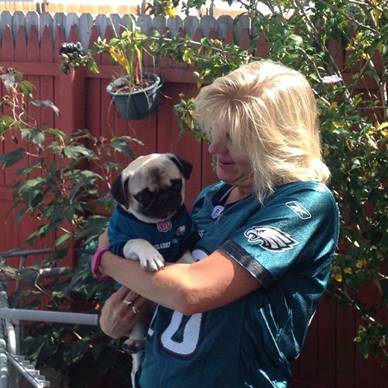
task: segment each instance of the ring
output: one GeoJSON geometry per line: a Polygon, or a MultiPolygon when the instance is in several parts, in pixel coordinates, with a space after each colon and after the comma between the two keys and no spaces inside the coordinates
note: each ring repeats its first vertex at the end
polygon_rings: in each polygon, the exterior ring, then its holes
{"type": "Polygon", "coordinates": [[[131,308],[132,311],[134,315],[138,314],[140,311],[134,304],[131,308]]]}
{"type": "Polygon", "coordinates": [[[128,300],[124,299],[123,302],[125,305],[130,306],[133,302],[130,300],[128,300]]]}

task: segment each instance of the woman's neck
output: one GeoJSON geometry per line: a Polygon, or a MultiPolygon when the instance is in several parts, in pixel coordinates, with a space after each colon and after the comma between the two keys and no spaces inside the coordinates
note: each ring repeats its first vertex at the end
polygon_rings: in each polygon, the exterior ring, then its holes
{"type": "Polygon", "coordinates": [[[249,186],[234,186],[231,190],[225,203],[226,205],[232,203],[236,202],[248,196],[253,193],[253,188],[249,186]]]}

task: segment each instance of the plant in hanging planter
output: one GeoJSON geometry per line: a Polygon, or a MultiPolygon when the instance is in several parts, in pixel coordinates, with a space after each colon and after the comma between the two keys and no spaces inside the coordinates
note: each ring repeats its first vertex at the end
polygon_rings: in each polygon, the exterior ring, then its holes
{"type": "Polygon", "coordinates": [[[94,73],[98,73],[98,66],[95,59],[96,55],[103,53],[108,54],[115,63],[119,65],[122,71],[121,75],[113,80],[107,87],[107,91],[112,97],[117,110],[122,117],[126,119],[141,119],[149,115],[157,110],[158,102],[158,93],[161,86],[161,78],[156,74],[143,72],[143,57],[145,52],[151,54],[151,38],[139,31],[132,17],[130,27],[125,28],[121,34],[114,37],[109,40],[98,38],[92,48],[85,50],[79,42],[75,43],[70,42],[64,43],[61,47],[60,51],[63,61],[62,69],[66,74],[70,69],[85,66],[94,73]]]}

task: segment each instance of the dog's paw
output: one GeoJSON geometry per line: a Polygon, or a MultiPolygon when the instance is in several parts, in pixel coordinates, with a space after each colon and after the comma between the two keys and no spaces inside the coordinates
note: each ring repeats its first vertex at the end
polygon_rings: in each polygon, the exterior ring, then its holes
{"type": "Polygon", "coordinates": [[[150,271],[154,272],[159,270],[164,267],[164,259],[162,255],[154,248],[151,246],[149,247],[139,254],[139,258],[140,264],[146,271],[150,271]]]}
{"type": "Polygon", "coordinates": [[[124,246],[123,251],[125,257],[129,259],[137,259],[140,261],[140,265],[147,271],[157,271],[163,267],[164,267],[164,261],[163,257],[150,243],[145,240],[141,239],[133,239],[128,241],[124,246]]]}
{"type": "Polygon", "coordinates": [[[135,339],[127,338],[129,339],[125,340],[121,347],[124,351],[130,354],[135,354],[139,352],[144,350],[145,341],[142,339],[135,339]]]}

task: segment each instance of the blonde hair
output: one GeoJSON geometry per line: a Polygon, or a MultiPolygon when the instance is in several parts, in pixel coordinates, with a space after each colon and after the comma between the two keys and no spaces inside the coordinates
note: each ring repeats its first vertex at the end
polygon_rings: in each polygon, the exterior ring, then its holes
{"type": "Polygon", "coordinates": [[[254,186],[259,201],[263,202],[276,186],[294,181],[302,181],[313,180],[326,183],[330,176],[330,172],[322,160],[316,103],[311,86],[302,74],[281,64],[265,60],[244,65],[225,76],[217,79],[211,84],[202,88],[195,100],[195,117],[200,125],[214,140],[222,130],[227,130],[233,145],[246,152],[251,162],[254,186]]]}

